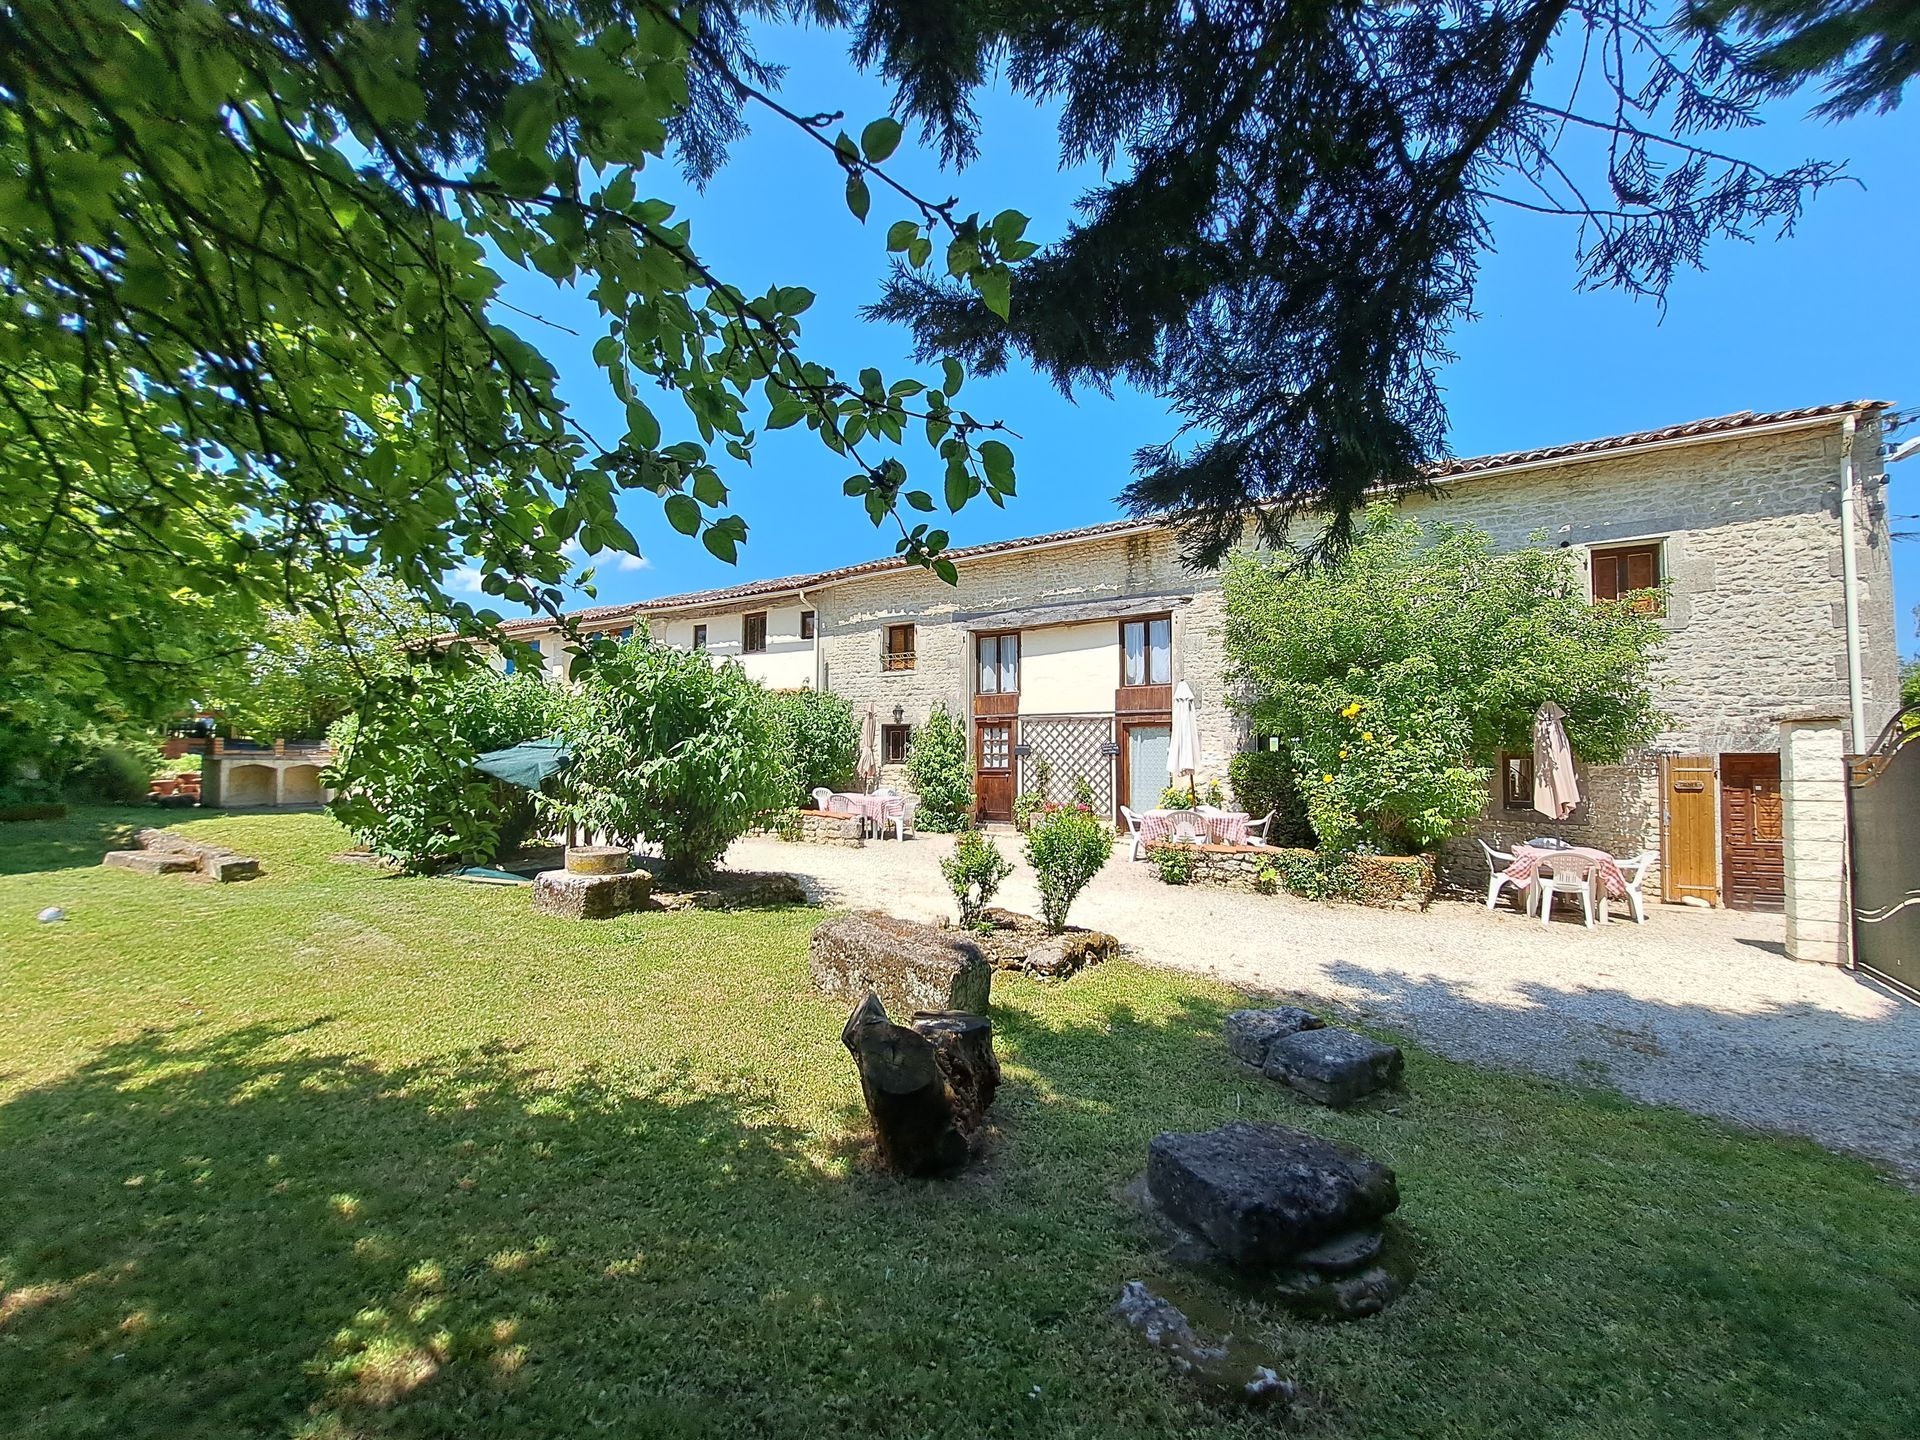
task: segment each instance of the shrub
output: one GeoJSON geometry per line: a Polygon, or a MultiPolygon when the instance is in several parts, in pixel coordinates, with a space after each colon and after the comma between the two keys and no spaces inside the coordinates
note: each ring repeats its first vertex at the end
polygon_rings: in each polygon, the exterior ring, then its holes
{"type": "Polygon", "coordinates": [[[329,778],[339,792],[329,808],[360,841],[379,853],[413,866],[435,861],[486,863],[518,849],[538,818],[530,793],[488,778],[471,768],[479,754],[555,734],[567,697],[532,672],[506,676],[478,666],[462,674],[429,677],[425,683],[385,695],[365,715],[338,721],[327,734],[338,756],[329,778]]]}
{"type": "Polygon", "coordinates": [[[922,804],[915,823],[928,832],[943,833],[960,829],[970,820],[973,807],[973,775],[971,757],[965,725],[942,705],[935,708],[926,723],[913,732],[908,755],[908,774],[922,804]]]}
{"type": "Polygon", "coordinates": [[[1229,767],[1229,778],[1237,806],[1257,821],[1272,811],[1274,817],[1267,833],[1268,843],[1278,846],[1312,845],[1313,831],[1294,771],[1290,752],[1259,749],[1234,755],[1229,767]]]}
{"type": "Polygon", "coordinates": [[[639,637],[612,648],[587,674],[564,726],[573,759],[561,778],[562,799],[547,806],[570,822],[628,837],[644,836],[661,850],[663,877],[682,884],[706,878],[729,844],[747,831],[760,813],[781,805],[792,779],[769,694],[735,663],[713,664],[707,655],[664,647],[639,637]]]}
{"type": "Polygon", "coordinates": [[[941,860],[940,867],[956,899],[961,924],[970,928],[977,926],[982,912],[990,902],[1003,879],[1012,872],[1013,866],[1000,851],[992,839],[978,831],[969,829],[961,833],[950,854],[941,860]]]}
{"type": "Polygon", "coordinates": [[[1192,784],[1171,784],[1162,791],[1159,802],[1162,809],[1188,809],[1200,804],[1224,809],[1226,797],[1218,781],[1214,780],[1204,787],[1198,787],[1192,784]]]}
{"type": "Polygon", "coordinates": [[[1191,846],[1176,844],[1152,846],[1151,857],[1163,883],[1174,885],[1186,885],[1192,881],[1197,865],[1197,854],[1191,846]]]}
{"type": "Polygon", "coordinates": [[[1383,505],[1368,511],[1348,552],[1331,565],[1304,567],[1293,554],[1231,556],[1224,585],[1229,679],[1252,694],[1244,706],[1259,732],[1289,737],[1289,757],[1321,848],[1340,852],[1365,842],[1392,851],[1434,846],[1483,810],[1491,767],[1501,751],[1530,748],[1532,714],[1547,700],[1562,706],[1573,751],[1590,764],[1613,764],[1657,734],[1664,718],[1653,704],[1647,676],[1663,635],[1659,619],[1627,599],[1592,604],[1573,553],[1536,546],[1497,552],[1488,534],[1470,527],[1425,527],[1383,505]]]}
{"type": "Polygon", "coordinates": [[[1035,871],[1042,898],[1043,919],[1053,932],[1064,930],[1070,904],[1112,855],[1111,836],[1090,811],[1078,807],[1045,809],[1034,822],[1026,843],[1026,855],[1035,871]]]}
{"type": "Polygon", "coordinates": [[[67,797],[77,801],[111,804],[133,804],[144,800],[149,790],[152,777],[161,762],[158,747],[151,744],[128,743],[100,748],[88,757],[67,780],[65,790],[67,797]]]}
{"type": "Polygon", "coordinates": [[[1047,802],[1046,795],[1041,791],[1036,789],[1017,795],[1013,803],[1013,820],[1017,829],[1023,832],[1029,828],[1033,816],[1041,810],[1047,802]]]}
{"type": "Polygon", "coordinates": [[[1257,892],[1264,895],[1272,895],[1278,891],[1280,880],[1278,871],[1272,864],[1262,866],[1255,876],[1254,885],[1257,892]]]}
{"type": "Polygon", "coordinates": [[[1073,804],[1092,812],[1095,804],[1095,796],[1091,783],[1085,775],[1080,775],[1075,778],[1073,786],[1073,804]]]}
{"type": "Polygon", "coordinates": [[[856,781],[860,735],[848,702],[837,695],[809,690],[772,693],[769,697],[771,718],[776,729],[788,778],[789,804],[811,806],[810,792],[818,786],[837,791],[851,789],[856,781]]]}

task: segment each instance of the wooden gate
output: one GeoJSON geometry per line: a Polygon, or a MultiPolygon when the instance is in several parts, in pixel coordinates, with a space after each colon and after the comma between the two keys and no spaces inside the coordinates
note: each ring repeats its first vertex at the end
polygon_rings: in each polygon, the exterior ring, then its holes
{"type": "Polygon", "coordinates": [[[1847,801],[1853,961],[1856,968],[1920,998],[1920,706],[1908,706],[1892,719],[1868,754],[1851,757],[1847,768],[1847,801]]]}
{"type": "Polygon", "coordinates": [[[1706,755],[1664,756],[1662,766],[1661,852],[1662,860],[1662,898],[1672,904],[1690,896],[1717,906],[1720,896],[1717,872],[1716,817],[1718,773],[1714,758],[1706,755]]]}
{"type": "Polygon", "coordinates": [[[1776,911],[1784,910],[1784,845],[1780,755],[1776,754],[1727,754],[1720,756],[1723,900],[1730,909],[1776,911]]]}

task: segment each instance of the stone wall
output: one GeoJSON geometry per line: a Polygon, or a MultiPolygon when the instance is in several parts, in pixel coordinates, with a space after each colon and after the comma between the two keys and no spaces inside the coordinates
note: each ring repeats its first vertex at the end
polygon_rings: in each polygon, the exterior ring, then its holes
{"type": "Polygon", "coordinates": [[[1844,860],[1846,845],[1845,744],[1846,722],[1838,716],[1815,716],[1782,723],[1782,799],[1787,953],[1794,959],[1836,964],[1845,962],[1850,950],[1849,917],[1844,860]]]}
{"type": "Polygon", "coordinates": [[[787,841],[852,848],[865,846],[864,824],[860,817],[809,810],[795,811],[792,823],[785,825],[766,824],[755,827],[755,833],[772,835],[787,841]]]}
{"type": "Polygon", "coordinates": [[[1273,893],[1284,889],[1310,898],[1346,900],[1379,908],[1422,909],[1432,900],[1437,875],[1429,856],[1349,856],[1337,862],[1331,875],[1324,859],[1314,851],[1251,845],[1153,845],[1148,848],[1148,861],[1157,865],[1162,854],[1190,858],[1191,872],[1185,883],[1209,885],[1252,893],[1273,893]],[[1271,884],[1262,885],[1262,875],[1270,877],[1271,884]]]}

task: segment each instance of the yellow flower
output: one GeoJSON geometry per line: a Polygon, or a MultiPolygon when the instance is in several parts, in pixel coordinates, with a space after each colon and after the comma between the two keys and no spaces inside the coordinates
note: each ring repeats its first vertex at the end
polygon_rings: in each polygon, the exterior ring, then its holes
{"type": "Polygon", "coordinates": [[[1363,741],[1370,742],[1374,741],[1374,732],[1370,731],[1364,731],[1362,737],[1363,741]]]}
{"type": "Polygon", "coordinates": [[[1335,777],[1330,773],[1324,773],[1322,779],[1324,784],[1329,784],[1333,783],[1335,777]]]}
{"type": "Polygon", "coordinates": [[[1344,748],[1339,751],[1340,758],[1348,758],[1350,752],[1344,748]]]}

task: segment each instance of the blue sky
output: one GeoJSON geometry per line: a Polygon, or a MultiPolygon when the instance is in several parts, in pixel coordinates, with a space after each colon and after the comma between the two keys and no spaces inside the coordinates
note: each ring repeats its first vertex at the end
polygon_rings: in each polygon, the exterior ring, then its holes
{"type": "MultiPolygon", "coordinates": [[[[1914,266],[1920,207],[1911,161],[1920,151],[1920,102],[1902,111],[1835,126],[1802,118],[1803,105],[1778,106],[1768,126],[1727,143],[1755,160],[1843,159],[1858,182],[1827,191],[1791,237],[1714,246],[1705,272],[1681,275],[1664,314],[1652,303],[1574,290],[1572,225],[1516,212],[1495,215],[1497,252],[1485,258],[1473,319],[1454,334],[1455,361],[1445,371],[1453,453],[1466,455],[1588,438],[1745,409],[1765,410],[1865,397],[1920,405],[1920,309],[1914,266]]],[[[651,192],[683,204],[702,256],[751,294],[771,284],[807,284],[819,297],[804,321],[806,350],[846,373],[876,364],[891,378],[911,372],[906,334],[858,318],[885,269],[884,230],[899,212],[879,193],[864,227],[840,203],[841,175],[823,149],[776,117],[763,115],[703,196],[661,166],[651,192]]],[[[606,560],[595,579],[600,604],[831,566],[891,553],[893,533],[876,530],[839,488],[849,469],[800,428],[763,436],[752,470],[721,460],[751,535],[735,568],[669,529],[648,497],[628,498],[622,513],[647,552],[644,565],[606,560]]],[[[1002,511],[980,500],[944,522],[960,545],[1113,519],[1135,447],[1168,437],[1179,423],[1153,398],[1126,391],[1066,399],[1041,378],[1016,368],[1002,377],[969,380],[960,401],[978,415],[1000,417],[1018,433],[1019,498],[1002,511]]],[[[1059,232],[1094,171],[1060,172],[1051,120],[1009,95],[985,97],[983,156],[960,174],[945,173],[909,139],[887,168],[924,193],[960,196],[964,210],[1020,209],[1033,218],[1027,237],[1044,242],[1059,232]]],[[[599,330],[590,302],[537,276],[515,277],[506,298],[578,336],[509,316],[559,367],[563,391],[581,419],[608,439],[619,434],[618,411],[588,351],[599,330]]],[[[845,110],[849,132],[887,111],[888,88],[852,72],[835,35],[781,29],[767,53],[790,66],[784,98],[800,111],[845,110]]],[[[1895,546],[1902,653],[1920,654],[1913,613],[1920,600],[1920,539],[1895,546]]],[[[1920,514],[1920,457],[1892,468],[1894,512],[1920,514]]]]}

